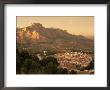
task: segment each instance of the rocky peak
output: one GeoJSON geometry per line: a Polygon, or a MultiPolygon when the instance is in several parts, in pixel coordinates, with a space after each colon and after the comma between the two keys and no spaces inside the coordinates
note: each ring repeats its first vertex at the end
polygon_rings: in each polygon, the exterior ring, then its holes
{"type": "Polygon", "coordinates": [[[43,28],[42,24],[38,23],[34,23],[33,22],[32,27],[39,28],[43,28]]]}

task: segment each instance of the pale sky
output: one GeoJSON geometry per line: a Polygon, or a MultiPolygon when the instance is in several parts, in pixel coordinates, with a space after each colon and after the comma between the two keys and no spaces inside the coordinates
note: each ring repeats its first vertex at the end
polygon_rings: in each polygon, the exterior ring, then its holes
{"type": "Polygon", "coordinates": [[[40,23],[46,28],[52,27],[55,28],[59,28],[65,30],[67,30],[67,32],[72,33],[70,34],[83,35],[87,37],[93,37],[94,35],[94,17],[92,16],[17,16],[17,27],[24,27],[29,26],[33,23],[40,23]]]}

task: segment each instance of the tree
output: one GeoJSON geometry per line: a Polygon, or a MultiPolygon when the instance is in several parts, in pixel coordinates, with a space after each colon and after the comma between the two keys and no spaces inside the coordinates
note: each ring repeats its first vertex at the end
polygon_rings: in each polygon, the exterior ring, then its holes
{"type": "Polygon", "coordinates": [[[29,73],[33,74],[37,74],[38,72],[42,71],[42,67],[39,62],[37,62],[33,60],[32,59],[31,67],[29,71],[29,73]]]}
{"type": "Polygon", "coordinates": [[[21,50],[20,55],[21,58],[22,56],[25,60],[27,58],[30,59],[31,58],[28,52],[29,51],[23,50],[21,50]]]}
{"type": "Polygon", "coordinates": [[[73,70],[72,70],[68,73],[71,74],[77,74],[77,71],[73,70]]]}
{"type": "Polygon", "coordinates": [[[22,68],[23,66],[24,72],[24,73],[28,73],[31,67],[32,63],[32,59],[26,59],[25,62],[24,61],[22,68]]]}
{"type": "Polygon", "coordinates": [[[90,69],[94,69],[94,59],[92,57],[92,60],[86,68],[85,66],[85,69],[90,70],[90,69]]]}
{"type": "MultiPolygon", "coordinates": [[[[21,50],[20,52],[17,48],[16,53],[16,68],[17,74],[21,74],[19,73],[24,74],[42,74],[40,73],[47,74],[57,74],[58,72],[58,68],[57,68],[59,64],[56,58],[51,56],[49,56],[42,59],[44,60],[39,60],[39,58],[33,54],[34,55],[30,54],[29,53],[29,52],[25,50],[21,50]]],[[[64,73],[65,73],[65,71],[61,71],[64,73]]]]}
{"type": "Polygon", "coordinates": [[[53,62],[54,65],[55,63],[58,67],[59,64],[56,58],[51,56],[49,56],[45,58],[41,61],[41,65],[44,66],[46,66],[49,62],[53,62]]]}
{"type": "Polygon", "coordinates": [[[17,47],[16,52],[16,73],[19,74],[21,73],[21,68],[23,64],[23,63],[25,60],[24,61],[23,57],[20,56],[20,53],[17,47]]]}
{"type": "Polygon", "coordinates": [[[68,70],[65,68],[59,68],[58,73],[61,74],[68,74],[68,70]]]}
{"type": "Polygon", "coordinates": [[[49,62],[46,66],[45,71],[47,72],[45,73],[52,74],[57,74],[58,68],[57,70],[57,65],[52,62],[49,62]]]}

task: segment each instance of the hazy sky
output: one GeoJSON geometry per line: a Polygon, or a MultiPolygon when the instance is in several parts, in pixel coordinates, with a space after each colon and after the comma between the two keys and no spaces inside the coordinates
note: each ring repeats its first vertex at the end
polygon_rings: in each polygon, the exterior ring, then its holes
{"type": "Polygon", "coordinates": [[[44,27],[49,28],[47,27],[60,28],[64,30],[67,30],[67,32],[72,33],[70,34],[83,35],[87,37],[89,36],[90,37],[94,36],[94,17],[92,16],[50,16],[52,17],[48,16],[17,16],[17,27],[25,27],[31,25],[33,23],[41,23],[44,27]]]}

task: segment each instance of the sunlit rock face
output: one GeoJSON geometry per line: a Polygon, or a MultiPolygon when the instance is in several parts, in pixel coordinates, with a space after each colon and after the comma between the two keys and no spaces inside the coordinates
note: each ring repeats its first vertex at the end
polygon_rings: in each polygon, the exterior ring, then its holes
{"type": "Polygon", "coordinates": [[[16,34],[16,38],[18,43],[22,43],[23,41],[23,30],[21,28],[17,28],[16,34]]]}
{"type": "Polygon", "coordinates": [[[37,40],[39,40],[39,33],[35,31],[31,31],[26,28],[20,28],[22,29],[17,29],[17,34],[16,32],[17,36],[16,39],[17,37],[17,42],[20,43],[22,43],[26,41],[24,40],[28,40],[27,39],[33,42],[37,40]]]}
{"type": "Polygon", "coordinates": [[[23,30],[22,31],[26,32],[24,31],[26,31],[26,27],[21,29],[23,30]]]}
{"type": "Polygon", "coordinates": [[[31,35],[31,37],[33,40],[37,40],[35,39],[39,40],[39,33],[38,33],[35,31],[33,31],[31,35]]]}
{"type": "Polygon", "coordinates": [[[25,37],[28,38],[32,37],[31,36],[31,35],[30,31],[26,31],[25,33],[25,37]]]}

